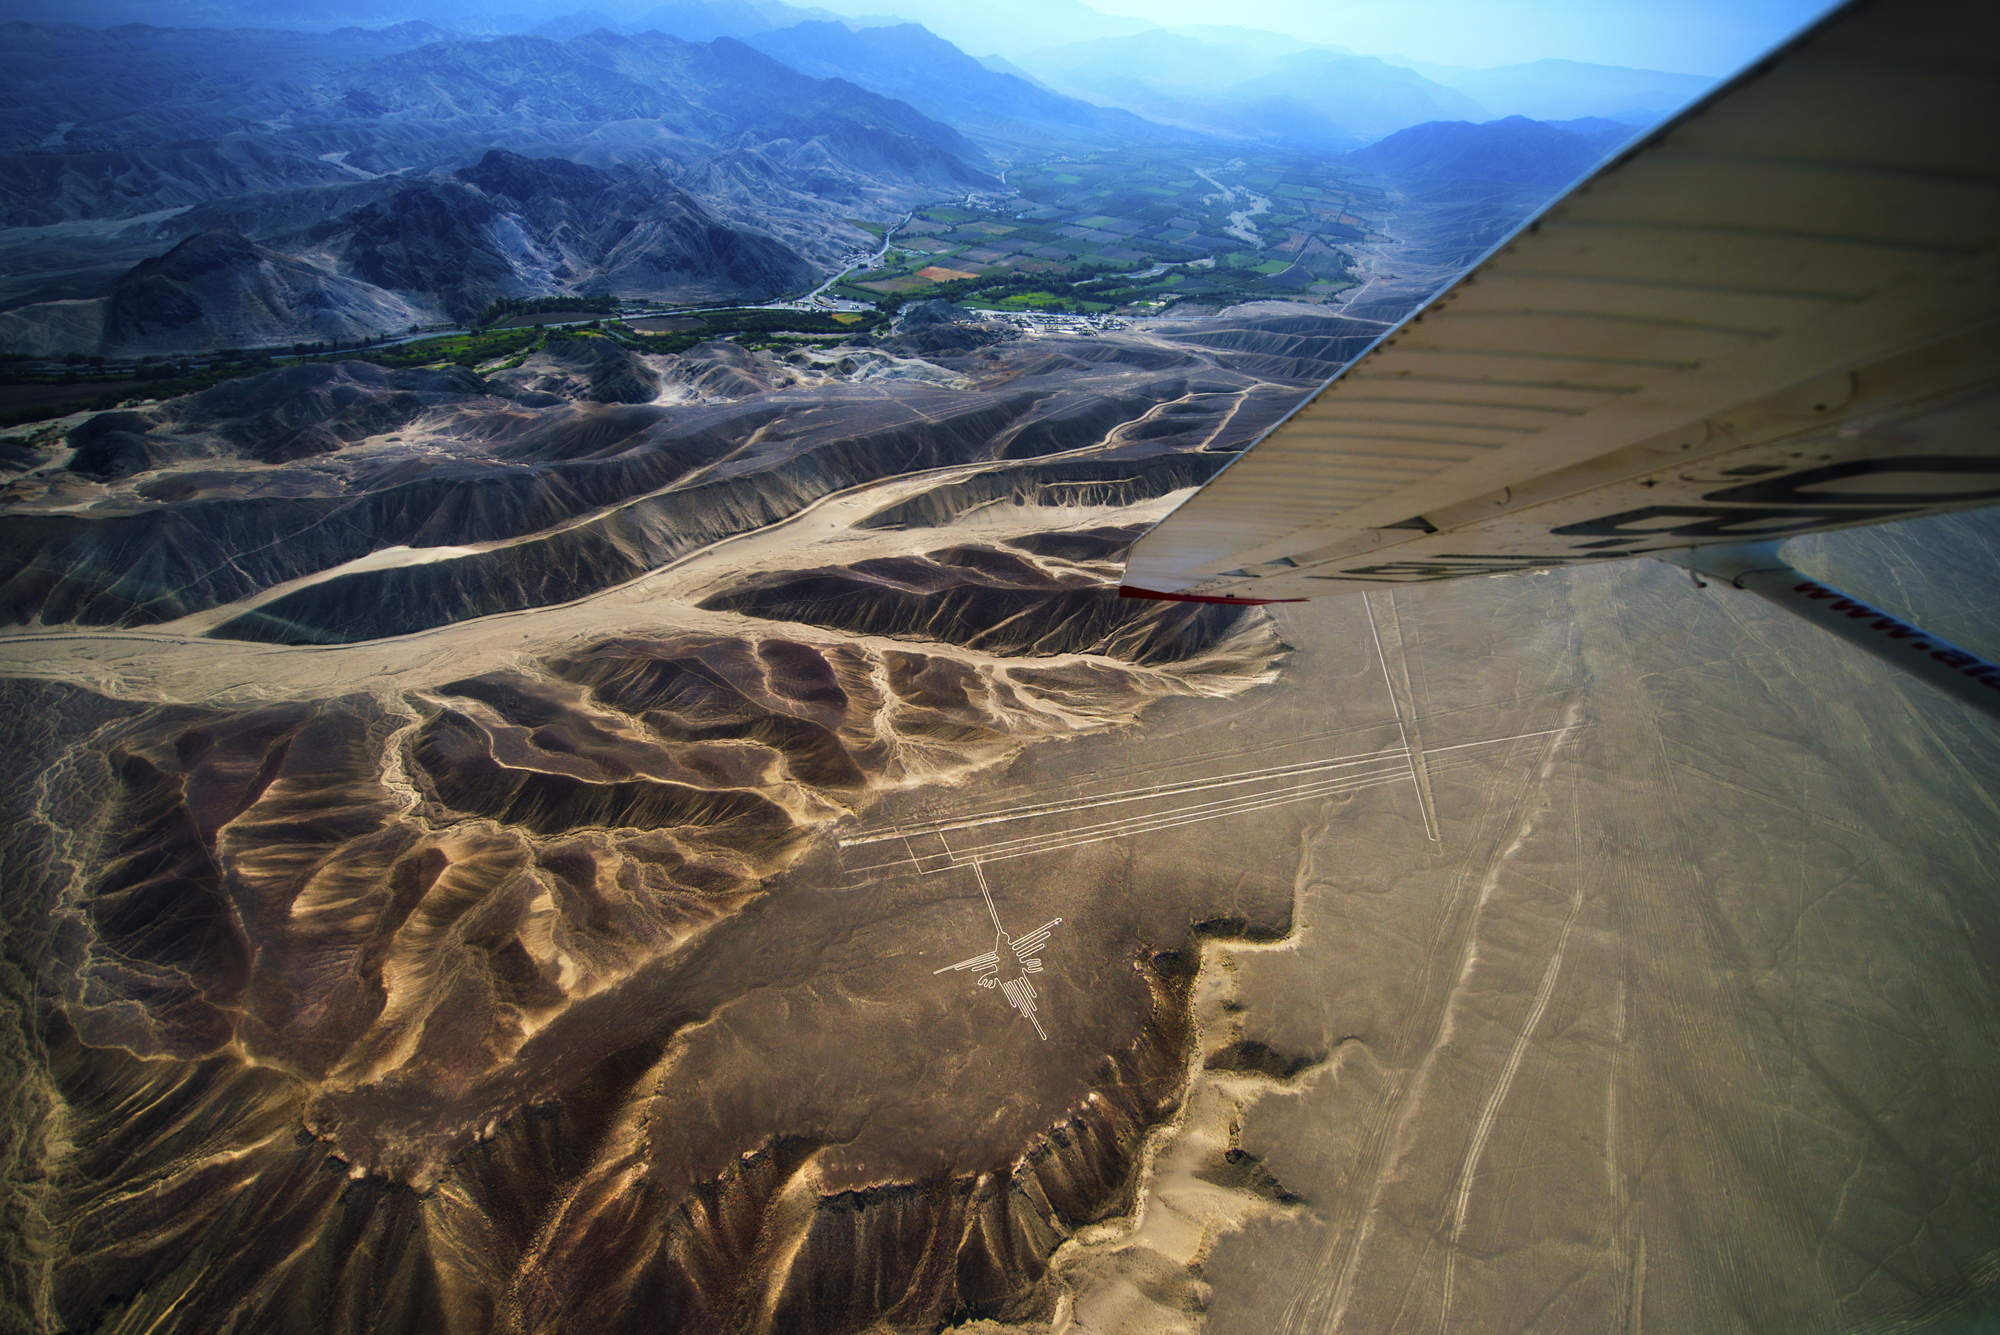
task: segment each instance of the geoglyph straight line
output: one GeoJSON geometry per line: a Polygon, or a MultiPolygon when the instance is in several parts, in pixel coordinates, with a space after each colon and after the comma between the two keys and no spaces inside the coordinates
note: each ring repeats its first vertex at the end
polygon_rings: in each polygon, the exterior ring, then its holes
{"type": "Polygon", "coordinates": [[[876,828],[839,840],[841,848],[887,841],[916,834],[933,834],[1044,816],[1090,810],[1112,805],[1174,796],[1341,768],[1349,768],[1388,759],[1402,759],[1401,747],[1356,757],[1302,762],[1217,777],[1146,786],[1098,796],[1008,808],[916,823],[876,828]]]}
{"type": "MultiPolygon", "coordinates": [[[[1051,851],[1236,815],[1247,814],[1314,798],[1398,783],[1408,778],[1406,770],[1399,766],[1369,775],[1343,776],[1277,793],[1244,795],[1220,802],[1207,803],[1040,837],[1028,837],[980,846],[976,851],[981,860],[1002,860],[1036,852],[1051,851]]],[[[1461,768],[1472,762],[1460,761],[1445,765],[1446,769],[1461,768]]]]}
{"type": "MultiPolygon", "coordinates": [[[[1304,801],[1408,781],[1407,757],[1398,747],[1366,757],[1336,763],[1341,769],[1371,762],[1386,768],[1325,778],[1273,792],[1238,793],[1224,798],[1037,835],[1024,835],[961,849],[951,848],[943,833],[999,823],[1010,814],[997,812],[992,818],[934,821],[909,831],[938,838],[942,853],[921,855],[905,840],[909,856],[851,869],[857,874],[914,867],[920,876],[960,868],[966,865],[1058,851],[1234,816],[1250,814],[1304,801]]],[[[1578,723],[1563,727],[1536,730],[1430,749],[1429,756],[1589,731],[1590,724],[1578,723]]],[[[1276,767],[1278,779],[1325,771],[1334,762],[1309,767],[1276,767]]],[[[1179,796],[1217,785],[1180,785],[1149,793],[1153,798],[1179,796]]],[[[1440,762],[1432,759],[1433,772],[1447,772],[1478,763],[1469,757],[1440,762]]],[[[900,839],[904,830],[886,836],[843,840],[842,847],[900,839]]],[[[1115,794],[1072,809],[1090,809],[1126,799],[1124,794],[1115,794]]]]}
{"type": "Polygon", "coordinates": [[[963,851],[949,850],[934,856],[944,864],[935,868],[924,868],[925,857],[906,858],[852,869],[857,873],[885,870],[915,865],[920,876],[955,869],[969,861],[990,862],[1056,851],[1238,815],[1242,815],[1320,797],[1402,782],[1408,777],[1401,766],[1379,775],[1341,777],[1282,793],[1246,795],[1214,803],[1042,836],[1011,840],[963,851]]]}
{"type": "MultiPolygon", "coordinates": [[[[1390,701],[1396,713],[1398,729],[1408,763],[1408,776],[1416,791],[1426,834],[1432,843],[1441,842],[1433,810],[1426,769],[1421,768],[1424,762],[1419,725],[1413,698],[1408,711],[1404,707],[1404,693],[1398,691],[1391,675],[1377,622],[1371,594],[1364,593],[1363,600],[1390,701]],[[1417,735],[1416,743],[1411,742],[1412,733],[1417,735]]],[[[1406,666],[1399,623],[1395,623],[1398,645],[1399,666],[1406,666]]],[[[1393,594],[1385,594],[1393,619],[1393,594]]]]}
{"type": "Polygon", "coordinates": [[[1224,813],[1242,806],[1275,798],[1298,800],[1321,791],[1334,791],[1347,784],[1368,784],[1386,776],[1392,778],[1399,768],[1326,779],[1274,793],[1241,794],[1218,800],[1174,808],[1168,811],[1137,815],[1074,828],[1054,834],[1026,835],[980,845],[980,849],[1002,849],[1038,843],[1051,839],[1146,827],[1165,816],[1209,812],[1224,813]]]}
{"type": "MultiPolygon", "coordinates": [[[[1302,762],[1205,780],[1192,780],[1174,784],[1150,785],[1095,797],[975,813],[960,817],[934,819],[914,824],[882,827],[838,840],[842,848],[886,842],[907,842],[912,837],[943,834],[1051,815],[1072,814],[1132,802],[1185,796],[1204,791],[1376,764],[1407,761],[1408,753],[1400,746],[1358,757],[1302,762]]],[[[1434,755],[1551,736],[1564,729],[1546,729],[1432,748],[1426,753],[1434,755]]],[[[1261,794],[1224,799],[1224,803],[1262,799],[1261,794]]],[[[1082,828],[1091,831],[1107,828],[1119,822],[1109,822],[1082,828]]],[[[1210,803],[1180,810],[1198,810],[1221,803],[1210,803]]],[[[921,861],[913,849],[907,862],[921,861]]],[[[1319,790],[1317,786],[1300,792],[1305,796],[1319,790]]],[[[1407,768],[1398,768],[1407,777],[1407,768]]]]}

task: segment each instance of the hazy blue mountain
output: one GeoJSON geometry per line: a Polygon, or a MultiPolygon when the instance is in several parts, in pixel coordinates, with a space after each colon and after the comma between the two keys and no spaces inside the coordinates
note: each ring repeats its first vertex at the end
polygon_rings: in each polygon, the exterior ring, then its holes
{"type": "Polygon", "coordinates": [[[731,38],[696,43],[653,32],[626,36],[601,31],[561,43],[523,36],[484,42],[441,42],[372,63],[350,75],[329,107],[367,116],[447,124],[465,118],[550,129],[645,121],[688,138],[715,141],[747,133],[801,140],[871,137],[875,152],[962,173],[983,154],[959,133],[906,105],[847,83],[811,78],[731,38]]]}
{"type": "Polygon", "coordinates": [[[382,58],[456,36],[430,23],[409,22],[370,32],[355,28],[320,34],[275,30],[168,29],[134,24],[100,30],[72,24],[0,24],[0,83],[9,93],[0,104],[0,149],[113,152],[170,141],[203,140],[271,128],[301,105],[304,89],[338,80],[345,72],[382,58]]]}
{"type": "MultiPolygon", "coordinates": [[[[467,36],[526,30],[577,6],[575,0],[498,0],[497,4],[479,0],[66,0],[58,13],[65,21],[97,28],[136,24],[173,28],[278,29],[325,33],[348,26],[374,30],[408,21],[424,21],[467,36]]],[[[0,18],[43,24],[58,16],[43,0],[0,0],[0,18]]]]}
{"type": "Polygon", "coordinates": [[[564,15],[541,23],[529,30],[531,35],[562,41],[602,29],[623,32],[624,26],[617,20],[601,11],[591,10],[564,15]]]}
{"type": "Polygon", "coordinates": [[[917,24],[852,29],[840,23],[812,22],[763,33],[749,43],[796,70],[821,78],[844,78],[866,89],[899,99],[989,145],[1031,149],[1158,141],[1185,137],[1120,109],[1108,109],[1056,93],[1009,73],[997,72],[917,24]]]}
{"type": "Polygon", "coordinates": [[[98,217],[124,217],[245,195],[455,168],[496,147],[598,160],[666,162],[718,181],[729,203],[786,206],[809,194],[836,201],[986,184],[984,152],[957,131],[903,104],[843,81],[814,79],[738,42],[691,43],[657,33],[626,37],[602,31],[563,43],[526,35],[490,40],[435,40],[436,30],[407,28],[384,35],[111,30],[16,26],[0,49],[0,70],[13,78],[11,104],[0,109],[0,224],[22,226],[98,217]],[[148,46],[166,57],[146,64],[148,46]]]}
{"type": "Polygon", "coordinates": [[[1584,133],[1519,116],[1484,123],[1434,122],[1407,128],[1346,156],[1349,164],[1418,183],[1476,187],[1492,185],[1552,192],[1589,171],[1617,141],[1608,142],[1604,130],[1584,133]]]}
{"type": "Polygon", "coordinates": [[[1470,97],[1399,66],[1254,30],[1204,29],[1170,31],[1162,29],[1038,50],[1019,58],[1023,66],[1061,92],[1123,108],[1166,123],[1273,143],[1347,147],[1429,120],[1484,117],[1485,109],[1470,97]]]}
{"type": "Polygon", "coordinates": [[[1054,92],[1046,84],[1021,66],[999,55],[987,55],[978,58],[981,65],[992,72],[1009,75],[1020,79],[1044,90],[1054,92]]]}
{"type": "Polygon", "coordinates": [[[1482,116],[1486,109],[1471,98],[1371,57],[1348,55],[1326,50],[1306,50],[1279,57],[1250,77],[1225,90],[1227,100],[1248,103],[1259,97],[1288,99],[1349,134],[1367,139],[1443,116],[1482,116]]]}
{"type": "Polygon", "coordinates": [[[1385,58],[1471,96],[1495,115],[1523,115],[1548,121],[1598,116],[1642,124],[1655,120],[1703,94],[1717,82],[1710,77],[1553,59],[1482,69],[1430,64],[1393,56],[1385,58]]]}
{"type": "Polygon", "coordinates": [[[1641,128],[1628,121],[1604,117],[1583,117],[1574,119],[1550,121],[1546,123],[1582,137],[1601,153],[1607,155],[1629,142],[1642,133],[1641,128]]]}
{"type": "Polygon", "coordinates": [[[998,54],[1017,60],[1023,53],[1049,46],[1145,31],[1156,26],[1146,20],[1106,14],[1079,0],[1011,0],[1006,6],[947,0],[827,0],[825,7],[864,24],[915,22],[973,55],[998,54]]]}
{"type": "Polygon", "coordinates": [[[825,9],[796,7],[779,0],[671,0],[623,23],[620,30],[627,32],[660,31],[691,41],[710,41],[722,36],[741,40],[805,22],[837,20],[837,16],[825,9]]]}
{"type": "Polygon", "coordinates": [[[1169,31],[1205,42],[1249,50],[1272,59],[1309,50],[1329,51],[1341,55],[1361,54],[1346,47],[1327,43],[1315,43],[1286,34],[1238,25],[1218,24],[1194,24],[1174,27],[1169,31]]]}

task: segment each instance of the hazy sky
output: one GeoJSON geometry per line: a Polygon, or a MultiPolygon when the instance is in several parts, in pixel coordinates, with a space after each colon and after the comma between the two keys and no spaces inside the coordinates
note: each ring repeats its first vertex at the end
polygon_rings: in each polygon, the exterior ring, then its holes
{"type": "Polygon", "coordinates": [[[1364,54],[1395,54],[1440,63],[1483,67],[1550,57],[1717,76],[1736,69],[1829,7],[1818,0],[1229,0],[1089,0],[1101,12],[1139,17],[1167,26],[1222,23],[1275,30],[1308,40],[1344,45],[1364,54]]]}

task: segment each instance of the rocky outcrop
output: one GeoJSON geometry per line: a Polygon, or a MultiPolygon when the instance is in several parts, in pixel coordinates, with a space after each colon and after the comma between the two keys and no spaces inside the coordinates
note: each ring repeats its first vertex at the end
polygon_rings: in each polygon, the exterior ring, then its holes
{"type": "Polygon", "coordinates": [[[526,358],[520,367],[499,371],[490,377],[490,384],[504,392],[550,394],[573,400],[601,403],[650,403],[661,395],[661,376],[641,355],[607,338],[552,338],[545,347],[526,358]]]}
{"type": "MultiPolygon", "coordinates": [[[[1006,1098],[1001,1115],[937,1117],[914,1139],[902,1110],[913,1091],[954,1108],[991,1101],[983,1081],[939,1083],[924,1036],[819,980],[846,975],[844,932],[771,880],[869,797],[922,782],[955,782],[1044,738],[1122,724],[1178,680],[1171,669],[1019,670],[937,649],[876,650],[803,636],[612,639],[506,671],[450,680],[400,702],[354,697],[241,708],[21,709],[10,727],[89,728],[39,791],[35,818],[94,808],[62,864],[71,880],[46,901],[60,928],[43,972],[59,1004],[44,1037],[48,1089],[76,1134],[39,1207],[65,1238],[42,1301],[75,1325],[136,1314],[163,1331],[289,1323],[317,1333],[375,1329],[782,1331],[920,1331],[975,1318],[1046,1319],[1057,1301],[1050,1255],[1079,1229],[1133,1209],[1147,1137],[1179,1108],[1189,1066],[1192,956],[1131,940],[1098,986],[1112,1001],[1065,1036],[1061,1059],[1031,1070],[1036,1099],[1006,1098]],[[752,1055],[775,1041],[808,1065],[765,1070],[752,1055]],[[777,952],[757,914],[799,915],[777,952]]],[[[1256,624],[1185,666],[1212,693],[1219,668],[1259,681],[1278,645],[1256,624]]],[[[0,840],[10,876],[25,845],[0,840]]]]}
{"type": "Polygon", "coordinates": [[[702,602],[705,609],[740,612],[761,618],[836,628],[854,633],[954,644],[1007,656],[1101,655],[1144,664],[1170,661],[1201,652],[1238,631],[1249,608],[1120,599],[1115,588],[1073,571],[1051,570],[1022,557],[988,547],[953,547],[918,556],[869,560],[842,567],[762,574],[702,602]]]}
{"type": "MultiPolygon", "coordinates": [[[[94,415],[70,430],[64,439],[73,451],[67,468],[84,477],[106,482],[178,464],[237,459],[276,465],[330,453],[369,437],[406,426],[434,407],[483,399],[488,386],[462,368],[392,371],[363,362],[299,364],[245,380],[227,382],[170,404],[94,415]]],[[[173,501],[209,479],[184,475],[151,482],[141,494],[154,501],[173,501]]]]}
{"type": "Polygon", "coordinates": [[[229,231],[210,231],[191,236],[162,255],[141,262],[118,279],[107,296],[93,301],[32,304],[0,315],[0,345],[46,357],[71,353],[167,354],[312,341],[348,343],[401,330],[436,314],[420,289],[399,295],[261,246],[229,231]]]}
{"type": "Polygon", "coordinates": [[[816,272],[804,258],[773,238],[722,222],[656,171],[625,169],[616,174],[561,159],[532,159],[497,149],[451,178],[426,180],[309,230],[301,243],[333,253],[348,272],[385,289],[424,294],[458,318],[470,318],[498,297],[548,294],[585,288],[685,300],[761,299],[811,284],[816,272]]]}

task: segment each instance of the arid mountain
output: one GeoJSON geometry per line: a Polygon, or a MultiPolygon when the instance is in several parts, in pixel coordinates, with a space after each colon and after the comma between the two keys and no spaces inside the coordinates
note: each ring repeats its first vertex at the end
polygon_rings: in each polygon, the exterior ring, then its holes
{"type": "Polygon", "coordinates": [[[449,179],[427,180],[313,229],[300,238],[306,246],[337,256],[342,269],[386,289],[425,294],[456,318],[468,317],[497,297],[590,289],[684,300],[762,298],[811,286],[816,272],[805,259],[778,241],[723,224],[654,168],[626,168],[613,173],[560,159],[530,159],[496,149],[449,179]]]}
{"type": "Polygon", "coordinates": [[[37,355],[116,352],[122,355],[168,354],[307,341],[352,342],[435,317],[435,307],[421,292],[401,295],[287,256],[224,230],[190,236],[162,256],[141,262],[117,280],[106,297],[32,305],[0,314],[0,346],[37,355]]]}
{"type": "Polygon", "coordinates": [[[37,353],[187,352],[222,346],[344,339],[402,328],[419,318],[467,316],[494,298],[595,288],[688,301],[758,299],[811,286],[820,267],[866,239],[848,220],[997,184],[981,149],[951,127],[844,80],[808,77],[730,38],[696,44],[654,32],[631,37],[600,31],[564,43],[526,35],[491,41],[446,40],[425,24],[375,34],[92,30],[13,24],[0,59],[18,94],[0,113],[0,140],[16,146],[0,165],[0,256],[10,277],[0,287],[7,347],[37,353]],[[182,282],[169,310],[155,275],[144,298],[126,293],[113,311],[113,289],[193,235],[228,231],[262,251],[206,249],[201,291],[182,282]]]}
{"type": "Polygon", "coordinates": [[[115,504],[90,520],[71,517],[76,470],[36,471],[45,506],[18,500],[0,532],[0,609],[17,623],[152,624],[210,611],[223,638],[305,643],[365,640],[595,594],[727,536],[776,523],[827,496],[894,474],[978,466],[909,492],[893,490],[855,522],[880,534],[941,523],[982,504],[982,489],[1056,505],[1095,494],[1097,505],[1153,499],[1195,482],[1369,338],[1369,326],[1326,319],[1123,340],[1071,338],[977,343],[961,354],[858,350],[783,358],[717,342],[675,357],[574,357],[483,380],[463,370],[392,374],[364,364],[303,364],[83,426],[89,492],[115,504]],[[491,544],[448,560],[364,562],[387,548],[456,547],[491,544]],[[232,472],[240,462],[272,465],[306,459],[296,470],[232,472]],[[1164,401],[1176,410],[1159,421],[1136,422],[1164,401]],[[231,605],[275,589],[275,601],[231,605]]]}
{"type": "Polygon", "coordinates": [[[600,31],[564,43],[523,35],[487,41],[438,40],[428,28],[381,41],[293,33],[237,35],[211,31],[125,33],[14,25],[15,50],[0,54],[0,69],[20,92],[0,114],[0,141],[16,146],[0,163],[0,223],[22,228],[78,219],[121,218],[242,196],[468,166],[494,147],[597,163],[652,162],[714,207],[827,221],[880,198],[916,198],[993,184],[982,151],[961,135],[908,106],[841,81],[811,78],[731,39],[695,44],[657,33],[628,37],[600,31]],[[140,52],[164,48],[164,70],[144,67],[140,52]]]}
{"type": "Polygon", "coordinates": [[[448,176],[398,183],[386,197],[260,245],[228,230],[205,231],[130,269],[103,298],[46,302],[0,313],[0,345],[35,354],[165,354],[310,341],[349,342],[399,331],[415,322],[470,318],[498,297],[537,296],[590,289],[681,300],[758,300],[812,286],[817,270],[779,240],[723,223],[651,166],[605,171],[560,159],[531,159],[494,149],[477,165],[448,176]]]}

